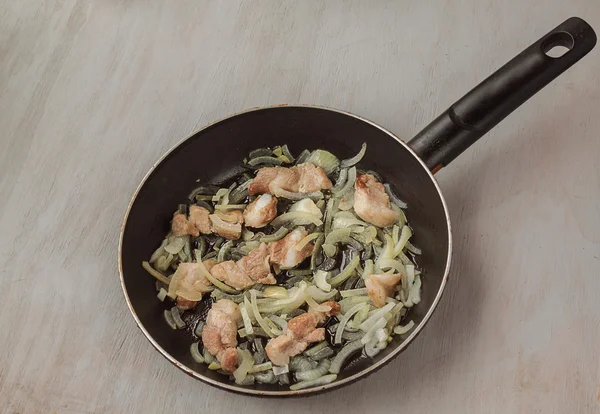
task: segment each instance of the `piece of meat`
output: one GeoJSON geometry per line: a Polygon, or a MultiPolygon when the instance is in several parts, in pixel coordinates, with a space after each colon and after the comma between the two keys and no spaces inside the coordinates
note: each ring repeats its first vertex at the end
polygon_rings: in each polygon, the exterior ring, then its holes
{"type": "Polygon", "coordinates": [[[268,193],[277,196],[279,189],[296,193],[310,193],[326,189],[331,189],[333,185],[321,167],[316,166],[311,163],[304,163],[290,168],[282,167],[269,167],[261,168],[249,187],[249,195],[268,193]]]}
{"type": "Polygon", "coordinates": [[[341,307],[339,303],[335,301],[326,301],[328,302],[324,302],[320,305],[325,305],[330,307],[331,308],[329,311],[325,312],[326,316],[338,315],[341,311],[341,307]]]}
{"type": "Polygon", "coordinates": [[[293,318],[288,321],[287,330],[287,335],[297,340],[310,342],[304,339],[310,336],[317,326],[319,324],[325,322],[325,313],[310,311],[293,318]]]}
{"type": "Polygon", "coordinates": [[[229,372],[234,372],[238,362],[236,349],[237,343],[237,330],[238,324],[241,320],[241,314],[238,305],[231,301],[226,299],[222,299],[213,304],[207,315],[206,324],[202,331],[202,341],[204,346],[209,353],[215,356],[220,363],[224,371],[229,372]]]}
{"type": "Polygon", "coordinates": [[[279,265],[281,269],[290,269],[296,266],[311,255],[314,247],[313,243],[308,243],[300,250],[296,250],[295,247],[299,241],[308,235],[308,232],[302,227],[298,227],[291,232],[282,239],[278,241],[269,243],[270,253],[270,263],[279,265]]]}
{"type": "Polygon", "coordinates": [[[331,182],[322,168],[318,167],[311,163],[304,163],[292,168],[296,169],[299,176],[298,181],[298,188],[296,192],[301,193],[311,193],[325,189],[330,190],[333,186],[331,182]]]}
{"type": "Polygon", "coordinates": [[[212,224],[212,231],[227,239],[234,240],[241,238],[242,229],[242,225],[244,221],[243,214],[240,210],[235,210],[226,212],[217,210],[214,214],[210,214],[209,218],[212,224]]]}
{"type": "MultiPolygon", "coordinates": [[[[178,265],[177,269],[172,277],[168,290],[169,295],[173,297],[176,296],[189,301],[199,301],[204,293],[208,292],[211,284],[206,278],[202,272],[198,263],[191,263],[183,262],[178,265]]],[[[205,267],[209,268],[213,266],[214,261],[208,260],[204,262],[205,267]]]]}
{"type": "Polygon", "coordinates": [[[277,216],[277,207],[278,199],[268,194],[262,194],[255,200],[246,207],[243,214],[246,227],[261,228],[265,226],[277,216]]]}
{"type": "Polygon", "coordinates": [[[276,280],[271,272],[269,260],[269,256],[270,252],[267,243],[261,243],[258,247],[252,250],[249,254],[238,261],[237,265],[241,270],[245,274],[257,283],[266,284],[276,284],[276,280]]]}
{"type": "Polygon", "coordinates": [[[197,229],[199,233],[204,234],[212,234],[211,223],[209,218],[210,212],[206,209],[202,207],[196,205],[192,205],[189,209],[189,222],[197,229]]]}
{"type": "Polygon", "coordinates": [[[289,362],[289,358],[302,352],[307,348],[308,344],[325,340],[325,328],[317,328],[317,326],[325,321],[327,316],[339,312],[340,307],[339,303],[332,301],[323,303],[331,307],[330,312],[318,312],[310,311],[295,317],[288,321],[286,333],[270,340],[265,348],[267,355],[273,364],[278,365],[285,365],[289,362]]]}
{"type": "Polygon", "coordinates": [[[178,296],[176,300],[176,304],[179,309],[183,311],[194,309],[198,302],[199,301],[193,301],[182,298],[184,297],[178,296]]]}
{"type": "Polygon", "coordinates": [[[172,220],[171,225],[172,234],[178,237],[188,235],[198,236],[199,232],[195,225],[189,221],[184,214],[176,212],[173,216],[172,220]]]}
{"type": "Polygon", "coordinates": [[[282,188],[290,191],[294,191],[294,189],[297,185],[297,179],[298,179],[296,170],[284,167],[264,167],[259,170],[256,177],[252,181],[249,186],[249,194],[251,195],[268,193],[272,193],[272,189],[282,188]]]}
{"type": "Polygon", "coordinates": [[[302,342],[306,342],[307,344],[324,341],[325,339],[325,328],[316,328],[313,330],[304,337],[302,342]]]}
{"type": "Polygon", "coordinates": [[[365,286],[366,286],[368,295],[371,299],[374,305],[379,308],[385,306],[387,298],[394,295],[396,288],[402,277],[402,274],[374,274],[370,275],[365,278],[365,286]]]}
{"type": "Polygon", "coordinates": [[[280,366],[288,364],[291,356],[297,355],[304,351],[309,346],[307,342],[298,341],[287,335],[281,335],[270,340],[265,348],[266,353],[270,361],[274,364],[280,366]]]}
{"type": "Polygon", "coordinates": [[[390,208],[390,201],[384,187],[373,175],[368,174],[358,175],[355,183],[354,206],[354,210],[359,217],[369,223],[382,228],[389,226],[397,222],[399,218],[399,213],[390,208]]]}
{"type": "Polygon", "coordinates": [[[220,357],[219,361],[223,370],[227,372],[233,372],[237,368],[238,362],[238,354],[236,348],[228,348],[223,351],[220,357]]]}
{"type": "Polygon", "coordinates": [[[261,243],[258,247],[254,249],[246,256],[236,262],[230,260],[219,263],[211,269],[211,275],[232,287],[239,290],[245,289],[258,283],[267,284],[276,284],[276,280],[271,271],[269,261],[269,249],[267,244],[261,243]]]}
{"type": "Polygon", "coordinates": [[[244,271],[233,261],[229,260],[229,261],[220,262],[211,269],[210,273],[217,279],[238,290],[242,290],[247,288],[253,286],[256,282],[246,275],[244,271]]]}

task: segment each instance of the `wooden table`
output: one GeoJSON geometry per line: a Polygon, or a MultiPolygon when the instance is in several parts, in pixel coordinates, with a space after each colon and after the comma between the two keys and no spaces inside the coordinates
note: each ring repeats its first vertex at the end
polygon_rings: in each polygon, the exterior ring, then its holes
{"type": "Polygon", "coordinates": [[[423,333],[402,356],[373,377],[333,393],[306,399],[264,400],[232,395],[191,379],[159,356],[135,326],[121,293],[116,263],[119,228],[129,199],[148,168],[173,144],[208,122],[246,108],[277,103],[307,103],[336,107],[363,115],[407,139],[471,87],[567,17],[578,15],[600,30],[599,0],[501,1],[229,1],[5,0],[0,7],[0,288],[0,411],[10,413],[242,412],[247,413],[373,412],[440,413],[596,413],[600,411],[600,89],[600,49],[595,50],[437,176],[446,194],[454,225],[455,257],[449,285],[437,312],[423,333]]]}

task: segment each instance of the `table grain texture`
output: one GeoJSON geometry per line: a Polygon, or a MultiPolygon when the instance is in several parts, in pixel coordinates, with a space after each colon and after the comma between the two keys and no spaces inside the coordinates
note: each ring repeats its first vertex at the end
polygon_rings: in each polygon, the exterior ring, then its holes
{"type": "Polygon", "coordinates": [[[117,247],[121,221],[134,190],[153,163],[175,143],[207,123],[247,108],[280,103],[325,105],[361,114],[407,139],[478,82],[567,17],[578,15],[600,30],[599,0],[305,1],[109,0],[2,0],[0,12],[0,412],[7,413],[314,413],[599,413],[600,404],[600,47],[554,82],[436,176],[445,193],[453,221],[455,253],[449,285],[436,313],[422,334],[398,359],[368,379],[320,397],[268,400],[233,395],[191,379],[162,358],[138,330],[122,296],[117,269],[117,247]]]}

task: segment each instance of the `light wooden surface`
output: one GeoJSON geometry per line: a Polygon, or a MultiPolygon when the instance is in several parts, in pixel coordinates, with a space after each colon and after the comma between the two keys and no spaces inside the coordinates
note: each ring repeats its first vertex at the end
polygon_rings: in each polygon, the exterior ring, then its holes
{"type": "Polygon", "coordinates": [[[231,395],[193,380],[161,358],[134,325],[118,284],[116,257],[119,226],[133,190],[155,160],[181,138],[210,121],[252,106],[280,103],[311,103],[349,110],[376,121],[407,139],[476,83],[567,17],[578,15],[600,30],[599,0],[373,1],[305,1],[3,0],[0,9],[0,411],[10,413],[131,413],[135,412],[352,413],[372,412],[435,413],[599,413],[600,401],[600,47],[575,66],[437,176],[450,206],[455,232],[454,264],[446,294],[424,333],[395,362],[367,380],[329,394],[307,399],[263,400],[231,395]]]}

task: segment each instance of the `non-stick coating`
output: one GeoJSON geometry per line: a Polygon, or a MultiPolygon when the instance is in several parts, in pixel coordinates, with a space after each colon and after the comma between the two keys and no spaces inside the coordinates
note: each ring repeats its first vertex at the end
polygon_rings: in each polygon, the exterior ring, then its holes
{"type": "Polygon", "coordinates": [[[177,205],[187,200],[188,192],[200,183],[219,183],[240,172],[243,159],[250,150],[261,147],[287,144],[294,155],[305,149],[327,149],[341,158],[353,156],[365,141],[369,146],[366,154],[359,168],[376,170],[395,188],[400,197],[408,203],[407,215],[414,232],[414,244],[422,248],[424,254],[419,257],[418,264],[423,270],[423,284],[422,301],[410,311],[411,318],[418,326],[411,334],[395,338],[388,348],[375,357],[371,367],[344,371],[337,380],[346,379],[350,382],[384,364],[408,344],[417,333],[442,291],[450,257],[450,229],[444,201],[431,174],[410,150],[388,132],[369,122],[349,114],[324,108],[280,106],[246,112],[220,121],[198,132],[183,142],[169,153],[154,167],[140,187],[129,209],[121,236],[120,267],[124,291],[132,311],[142,329],[157,348],[174,363],[188,373],[208,382],[234,391],[251,392],[262,395],[280,395],[284,388],[257,385],[246,389],[236,386],[226,378],[193,361],[188,350],[192,339],[187,331],[172,331],[164,321],[162,314],[167,305],[157,301],[154,280],[141,268],[141,261],[147,260],[163,239],[169,228],[169,222],[177,205]]]}

